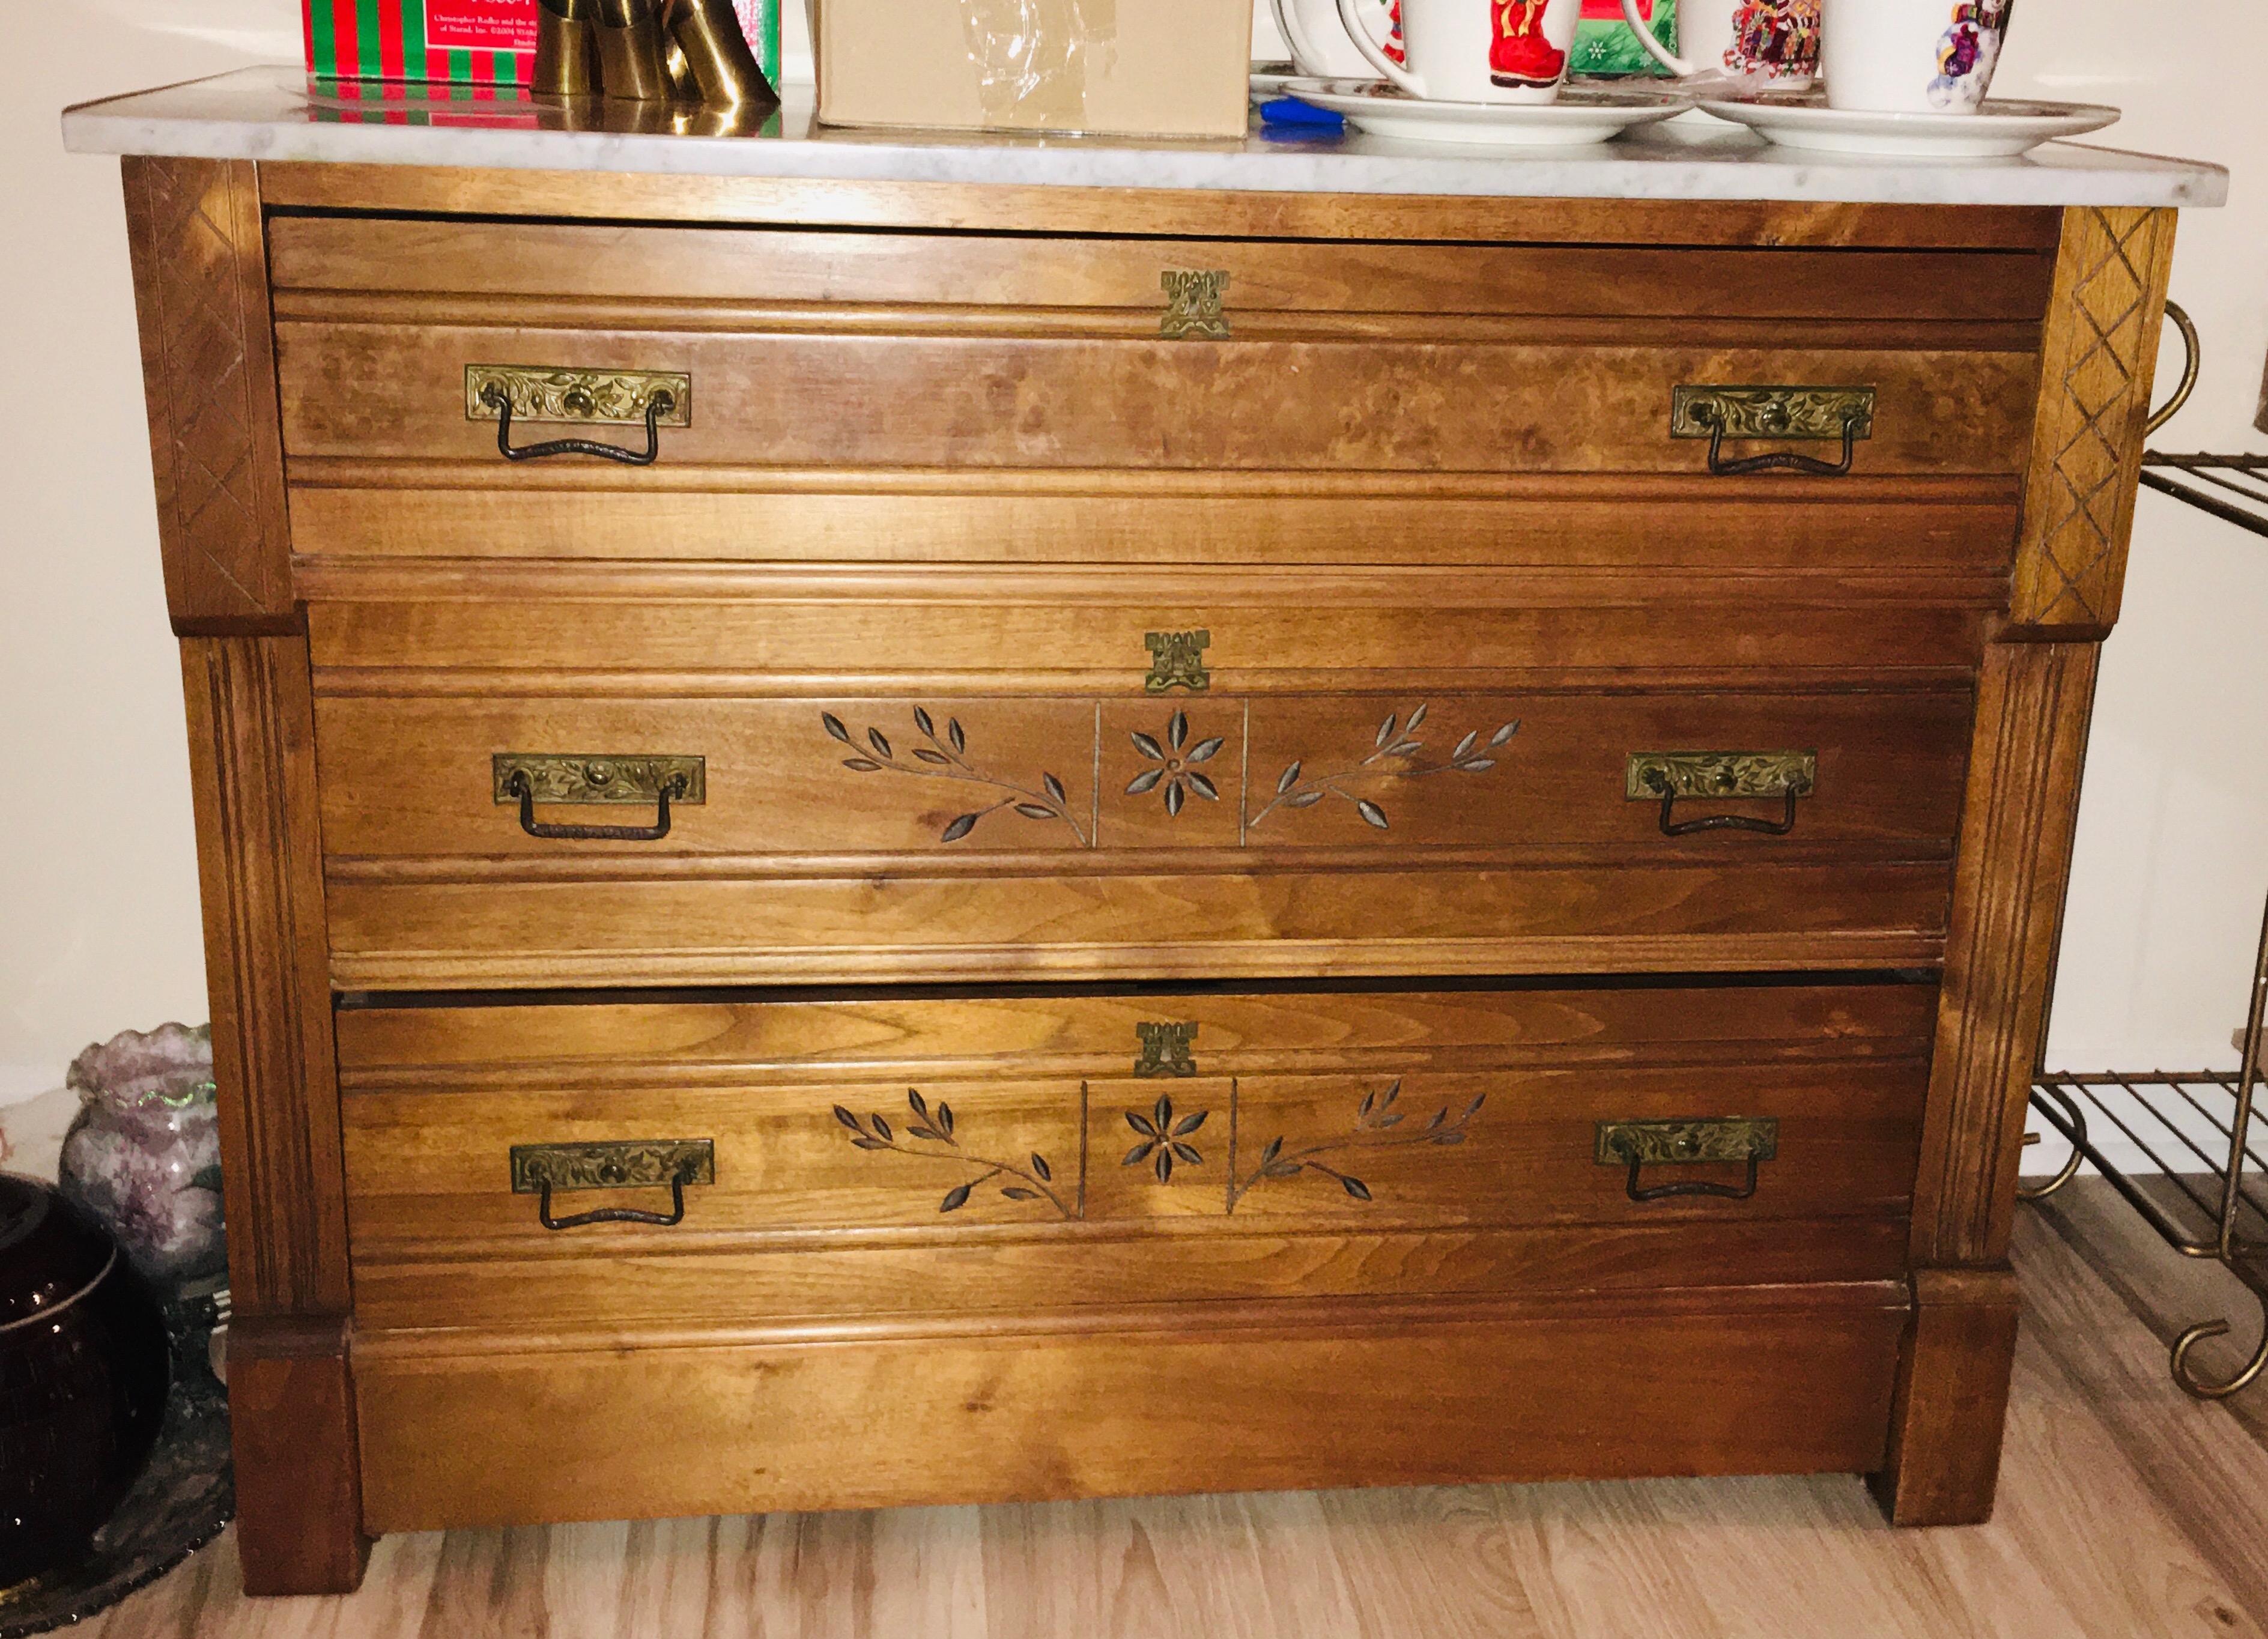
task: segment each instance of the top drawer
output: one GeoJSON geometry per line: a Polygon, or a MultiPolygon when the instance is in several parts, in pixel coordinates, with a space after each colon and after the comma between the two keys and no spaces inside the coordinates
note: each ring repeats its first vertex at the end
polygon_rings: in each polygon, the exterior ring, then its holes
{"type": "MultiPolygon", "coordinates": [[[[820,472],[840,484],[904,489],[911,474],[948,473],[978,493],[1071,474],[1120,475],[1108,503],[1173,490],[1174,475],[1371,475],[1369,488],[1539,475],[1683,478],[1719,498],[1707,437],[1671,436],[1679,387],[1778,386],[1871,390],[1874,411],[1852,470],[1861,481],[1958,475],[1999,498],[2025,460],[2050,261],[2037,253],[1419,245],[875,233],[286,217],[272,224],[279,362],[300,551],[364,551],[381,538],[324,498],[341,490],[505,488],[597,494],[776,493],[820,472]],[[652,469],[634,470],[581,456],[508,463],[492,413],[468,401],[468,368],[667,372],[687,378],[652,469]]],[[[514,543],[446,541],[424,550],[578,553],[611,527],[585,503],[512,518],[514,543]]],[[[733,552],[681,506],[648,552],[733,552]]],[[[541,394],[521,395],[515,443],[559,437],[563,423],[527,423],[541,394]]],[[[600,423],[578,430],[636,446],[644,426],[600,423]]],[[[798,554],[792,519],[770,532],[765,550],[798,554]]],[[[1757,438],[1726,446],[1734,458],[1785,445],[1757,438]]],[[[1831,438],[1793,446],[1832,459],[1831,438]]]]}

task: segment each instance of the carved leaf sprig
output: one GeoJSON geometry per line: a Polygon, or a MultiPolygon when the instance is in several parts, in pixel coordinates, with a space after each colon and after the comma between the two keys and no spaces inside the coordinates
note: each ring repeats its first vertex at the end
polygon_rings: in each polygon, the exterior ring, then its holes
{"type": "Polygon", "coordinates": [[[1412,779],[1447,772],[1482,774],[1498,767],[1496,753],[1510,742],[1521,725],[1517,719],[1498,725],[1484,745],[1479,729],[1465,732],[1445,759],[1431,760],[1423,755],[1426,741],[1418,735],[1428,717],[1431,704],[1421,702],[1404,720],[1398,712],[1389,712],[1377,730],[1372,752],[1353,766],[1320,775],[1307,775],[1304,759],[1293,761],[1280,775],[1273,798],[1248,822],[1255,827],[1278,807],[1295,811],[1314,806],[1330,796],[1351,804],[1365,822],[1381,831],[1391,827],[1384,805],[1362,790],[1382,782],[1412,779]]]}
{"type": "Polygon", "coordinates": [[[1005,793],[997,802],[954,816],[944,827],[939,840],[949,844],[968,836],[983,820],[1006,808],[1027,819],[1065,823],[1083,847],[1088,838],[1070,810],[1065,785],[1054,773],[1042,771],[1037,788],[1025,786],[983,771],[968,759],[968,734],[959,719],[949,717],[942,736],[927,708],[917,704],[911,712],[916,731],[925,743],[909,745],[905,758],[880,728],[869,725],[857,737],[841,717],[822,709],[824,731],[854,753],[842,760],[843,767],[861,774],[888,773],[967,783],[1005,793]]]}
{"type": "Polygon", "coordinates": [[[1143,795],[1162,788],[1162,798],[1168,815],[1178,815],[1190,793],[1208,801],[1217,801],[1219,794],[1214,782],[1195,766],[1212,760],[1225,746],[1224,737],[1210,737],[1189,746],[1190,725],[1186,712],[1175,710],[1169,719],[1163,741],[1142,731],[1130,733],[1135,750],[1156,766],[1142,769],[1125,787],[1126,795],[1143,795]]]}
{"type": "Polygon", "coordinates": [[[1020,1202],[1045,1199],[1066,1219],[1077,1216],[1055,1187],[1053,1169],[1043,1155],[1033,1150],[1024,1164],[966,1152],[955,1135],[955,1118],[949,1104],[940,1099],[932,1106],[918,1089],[909,1089],[908,1105],[911,1116],[901,1132],[879,1111],[862,1117],[839,1103],[831,1107],[835,1121],[850,1132],[852,1147],[864,1150],[889,1152],[913,1158],[954,1162],[980,1170],[978,1175],[954,1185],[943,1195],[939,1212],[954,1212],[967,1204],[974,1193],[1002,1177],[1012,1180],[998,1187],[1003,1198],[1020,1202]]]}
{"type": "MultiPolygon", "coordinates": [[[[1253,1172],[1241,1179],[1232,1176],[1227,1207],[1232,1213],[1243,1195],[1264,1182],[1292,1180],[1304,1171],[1334,1181],[1350,1198],[1368,1203],[1374,1196],[1365,1180],[1343,1165],[1326,1165],[1322,1157],[1414,1146],[1454,1146],[1465,1143],[1466,1129],[1484,1102],[1485,1093],[1476,1094],[1453,1120],[1447,1104],[1418,1127],[1403,1129],[1406,1113],[1397,1108],[1403,1084],[1398,1079],[1387,1087],[1366,1091],[1359,1103],[1351,1136],[1287,1151],[1285,1137],[1278,1136],[1264,1145],[1253,1172]]],[[[1238,1098],[1239,1089],[1232,1084],[1232,1099],[1238,1098]]]]}
{"type": "Polygon", "coordinates": [[[1171,1099],[1161,1095],[1146,1114],[1131,1109],[1123,1112],[1126,1121],[1140,1139],[1123,1158],[1122,1165],[1133,1166],[1149,1162],[1160,1184],[1169,1182],[1176,1161],[1193,1166],[1204,1165],[1204,1154],[1186,1140],[1203,1127],[1210,1112],[1199,1111],[1175,1121],[1171,1099]]]}

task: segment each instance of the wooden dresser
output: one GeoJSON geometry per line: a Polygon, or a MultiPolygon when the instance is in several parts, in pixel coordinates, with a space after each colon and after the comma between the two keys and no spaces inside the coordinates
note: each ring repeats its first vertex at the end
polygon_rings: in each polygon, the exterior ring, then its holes
{"type": "Polygon", "coordinates": [[[254,1591],[350,1588],[370,1534],[468,1525],[1215,1489],[1821,1471],[1866,1474],[1900,1524],[1977,1522],[1991,1510],[2018,1305],[2007,1257],[2027,1080],[2042,1031],[2099,644],[2115,621],[2175,219],[2166,209],[1496,199],[694,178],[141,158],[125,165],[168,589],[183,653],[226,1148],[242,1560],[254,1591]]]}

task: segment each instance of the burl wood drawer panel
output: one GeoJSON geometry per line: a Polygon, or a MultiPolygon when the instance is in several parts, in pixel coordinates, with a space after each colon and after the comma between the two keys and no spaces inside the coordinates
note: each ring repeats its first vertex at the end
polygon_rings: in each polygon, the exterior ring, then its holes
{"type": "Polygon", "coordinates": [[[1845,966],[1933,960],[1943,930],[1973,697],[1965,687],[1845,693],[1531,690],[1484,694],[1204,695],[1133,701],[1083,697],[774,698],[519,695],[467,679],[463,695],[321,695],[317,734],[335,981],[370,989],[641,981],[734,982],[856,976],[1006,977],[1563,968],[1845,966]],[[653,758],[698,758],[700,800],[674,803],[664,837],[655,794],[617,804],[518,800],[514,758],[563,753],[573,778],[653,758]],[[1649,780],[1660,753],[1698,775],[1666,808],[1649,780]],[[629,822],[638,841],[575,834],[629,822]]]}
{"type": "MultiPolygon", "coordinates": [[[[303,555],[869,557],[883,528],[901,556],[997,558],[1062,555],[1068,533],[1118,556],[1473,559],[1529,532],[1565,535],[1568,508],[1610,530],[1604,553],[1646,548],[1607,505],[1637,485],[1662,504],[1653,528],[1739,539],[1711,508],[1786,509],[1795,540],[1822,541],[1819,487],[1708,476],[1708,440],[1670,437],[1672,395],[1680,386],[1865,386],[1877,397],[1845,500],[1916,505],[1945,552],[2006,536],[2027,447],[2050,261],[2042,253],[1373,245],[814,232],[284,217],[272,224],[276,329],[296,543],[303,555]],[[513,465],[498,454],[494,418],[468,415],[467,368],[496,365],[681,373],[686,399],[648,471],[573,458],[513,465]],[[1226,335],[1163,336],[1167,283],[1192,269],[1226,275],[1226,335]],[[1407,515],[1422,491],[1440,510],[1407,515]]],[[[566,428],[638,444],[643,427],[566,428]]],[[[518,441],[559,436],[560,424],[524,423],[518,441]]]]}
{"type": "Polygon", "coordinates": [[[372,1331],[485,1327],[597,1338],[678,1324],[755,1325],[1383,1296],[1407,1297],[1894,1278],[1914,1172],[1936,994],[1927,983],[1356,989],[1267,995],[1041,993],[957,999],[885,996],[534,1006],[347,1008],[338,1021],[348,1193],[359,1327],[372,1331]],[[681,1222],[556,1222],[614,1209],[669,1216],[682,1166],[681,1222]]]}

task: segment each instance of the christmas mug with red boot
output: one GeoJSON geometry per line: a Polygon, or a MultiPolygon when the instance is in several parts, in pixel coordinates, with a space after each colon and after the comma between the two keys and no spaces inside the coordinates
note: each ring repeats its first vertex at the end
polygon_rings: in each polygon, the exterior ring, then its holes
{"type": "Polygon", "coordinates": [[[1556,101],[1565,77],[1582,0],[1401,0],[1403,62],[1394,62],[1361,28],[1357,0],[1337,0],[1343,20],[1359,48],[1387,81],[1410,96],[1425,100],[1538,104],[1556,101]]]}

